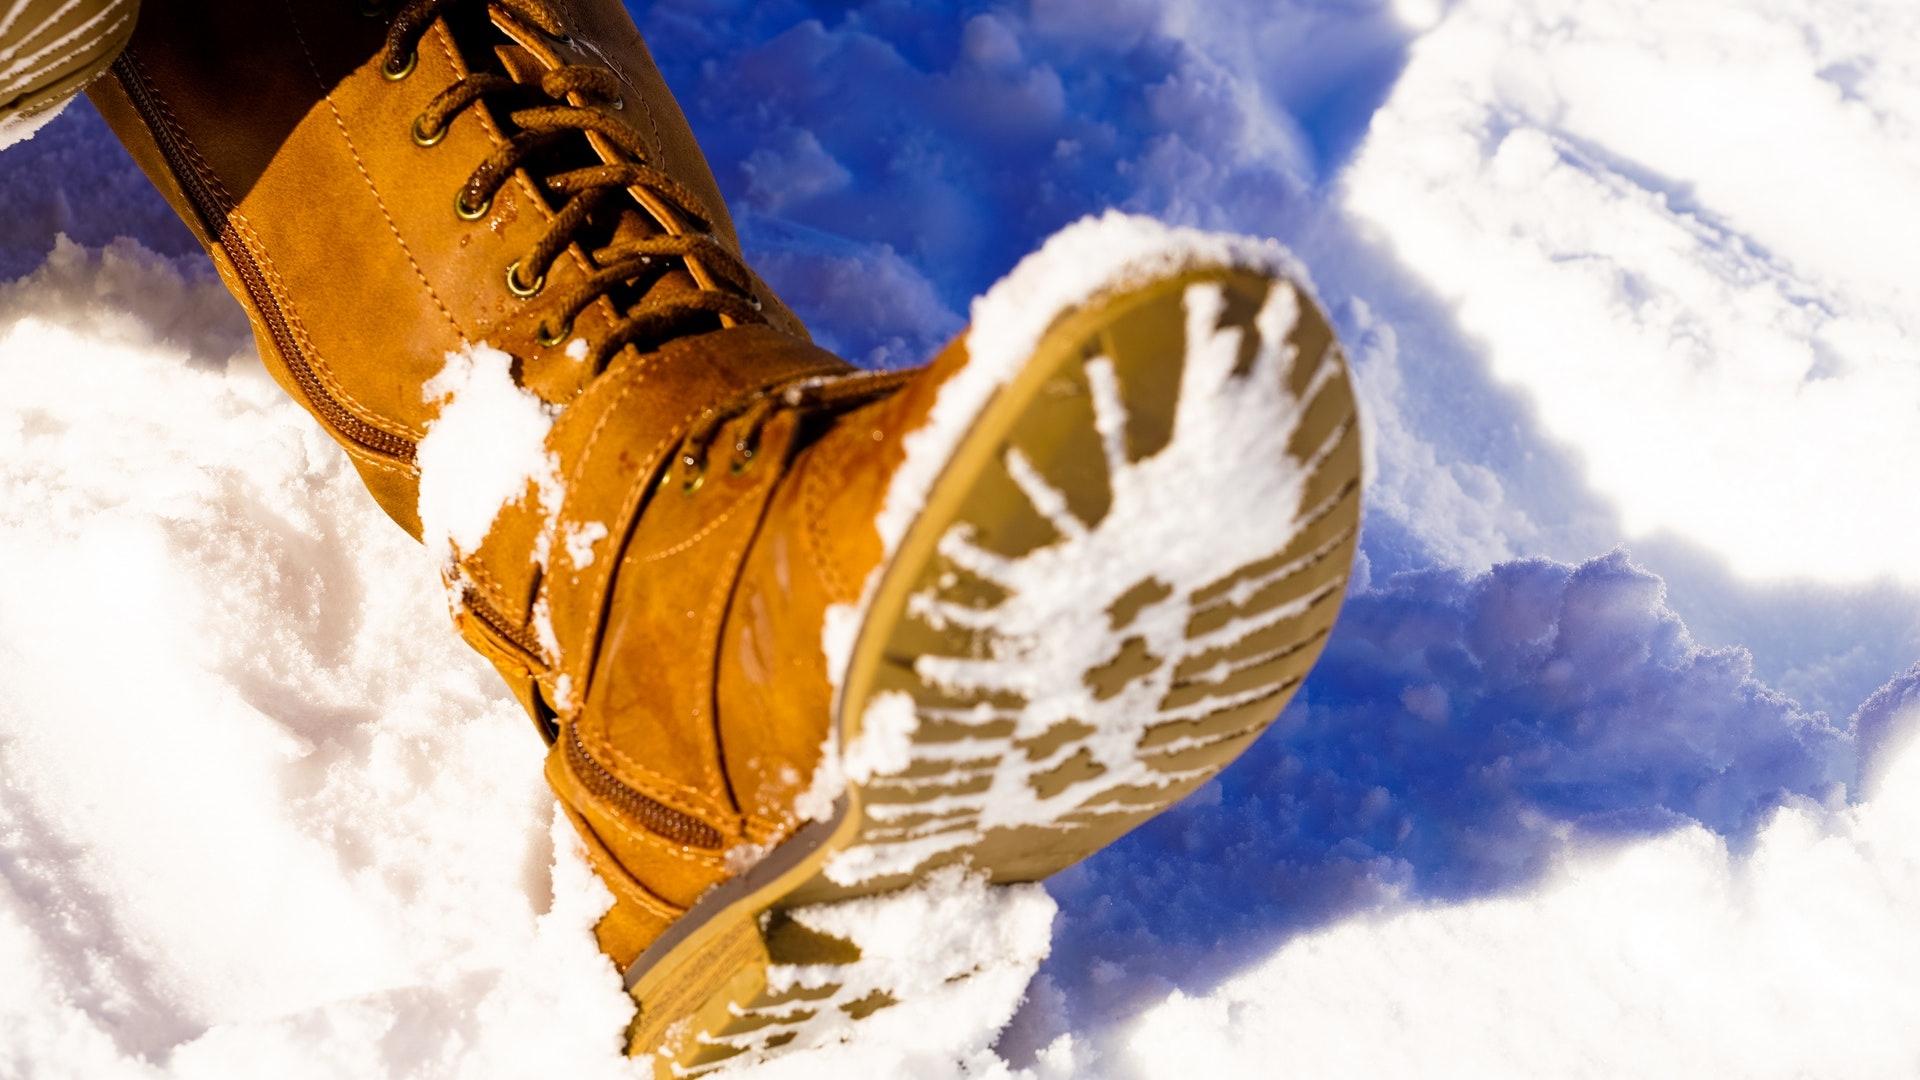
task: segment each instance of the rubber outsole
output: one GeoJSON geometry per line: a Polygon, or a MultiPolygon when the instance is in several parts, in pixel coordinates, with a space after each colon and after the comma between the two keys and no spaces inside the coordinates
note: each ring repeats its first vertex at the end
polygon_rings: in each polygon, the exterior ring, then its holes
{"type": "Polygon", "coordinates": [[[131,38],[138,9],[137,0],[16,0],[0,28],[0,103],[0,133],[14,125],[27,125],[61,105],[106,70],[131,38]]]}
{"type": "Polygon", "coordinates": [[[805,1044],[826,1013],[853,1020],[891,1005],[902,991],[860,968],[858,945],[812,931],[786,914],[795,908],[894,891],[958,863],[1000,884],[1039,880],[1082,859],[1183,798],[1238,756],[1276,717],[1319,655],[1342,599],[1359,532],[1360,440],[1350,379],[1325,317],[1291,283],[1241,271],[1211,269],[1092,300],[1054,324],[1026,364],[995,392],[958,444],[877,584],[842,682],[835,730],[851,775],[833,818],[804,829],[747,872],[708,894],[630,969],[627,987],[639,1005],[629,1049],[654,1054],[659,1077],[694,1076],[805,1044]]]}

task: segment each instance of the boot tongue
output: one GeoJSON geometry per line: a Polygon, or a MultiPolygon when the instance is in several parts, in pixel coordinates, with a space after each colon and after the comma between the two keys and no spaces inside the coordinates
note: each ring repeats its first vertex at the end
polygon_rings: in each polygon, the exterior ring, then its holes
{"type": "MultiPolygon", "coordinates": [[[[589,251],[612,244],[660,236],[666,231],[654,217],[630,198],[606,200],[577,238],[589,251]]],[[[702,290],[684,266],[675,265],[635,288],[616,289],[609,295],[616,305],[626,311],[650,302],[664,302],[702,290]]],[[[545,70],[544,65],[525,47],[510,41],[498,45],[493,56],[503,72],[518,81],[537,84],[545,70]]],[[[566,147],[551,152],[568,156],[567,168],[595,164],[601,160],[583,135],[576,139],[569,139],[566,147]]],[[[519,7],[510,3],[502,4],[519,14],[519,7]]],[[[548,29],[557,34],[558,24],[548,29]]]]}

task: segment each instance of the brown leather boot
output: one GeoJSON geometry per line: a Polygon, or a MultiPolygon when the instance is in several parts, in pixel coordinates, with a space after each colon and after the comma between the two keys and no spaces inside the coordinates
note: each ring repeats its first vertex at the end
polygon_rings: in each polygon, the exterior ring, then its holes
{"type": "Polygon", "coordinates": [[[1341,598],[1357,535],[1359,439],[1345,368],[1327,326],[1276,249],[1116,217],[1071,228],[977,305],[971,330],[921,372],[867,375],[820,351],[741,260],[725,209],[685,123],[618,0],[413,0],[391,8],[270,0],[149,0],[141,28],[95,102],[203,241],[252,318],[268,368],[343,444],[390,515],[443,550],[459,629],[505,676],[552,744],[546,772],[617,901],[597,931],[640,1005],[631,1041],[666,1073],[789,1044],[819,1014],[860,1016],[898,1000],[903,988],[819,975],[857,962],[857,949],[801,930],[783,914],[798,906],[896,889],[956,863],[1003,882],[1036,880],[1096,850],[1213,776],[1272,720],[1318,654],[1341,598]],[[815,964],[801,983],[775,977],[783,963],[815,964]]]}

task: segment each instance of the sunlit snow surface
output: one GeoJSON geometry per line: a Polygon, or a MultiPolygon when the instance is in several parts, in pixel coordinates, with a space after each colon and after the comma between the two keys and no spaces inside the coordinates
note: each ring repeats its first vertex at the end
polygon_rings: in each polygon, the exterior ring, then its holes
{"type": "MultiPolygon", "coordinates": [[[[1889,0],[1120,1],[951,11],[867,3],[861,20],[797,27],[692,95],[772,277],[817,323],[898,361],[959,327],[954,282],[1045,234],[991,199],[1079,214],[1074,188],[1197,224],[1281,234],[1307,258],[1354,351],[1376,459],[1363,577],[1304,700],[1238,769],[1158,826],[1058,881],[1051,957],[998,1047],[1016,981],[1040,962],[1048,899],[1023,893],[996,920],[958,883],[886,912],[845,913],[893,955],[916,904],[950,913],[941,943],[1005,956],[1005,978],[904,1023],[766,1069],[775,1076],[1556,1075],[1910,1075],[1920,1055],[1920,747],[1920,669],[1861,701],[1920,654],[1909,601],[1920,524],[1914,206],[1920,203],[1920,53],[1913,5],[1889,0]],[[846,71],[912,108],[1032,166],[981,176],[937,137],[863,139],[846,71]],[[804,231],[871,219],[872,177],[900,186],[901,239],[830,241],[804,231]],[[1656,577],[1608,547],[1685,544],[1656,577]],[[820,99],[818,131],[750,123],[820,99]],[[1149,66],[1178,53],[1174,72],[1136,92],[1120,54],[1149,66]],[[1744,593],[1726,581],[1776,576],[1802,584],[1744,593]],[[1759,655],[1701,649],[1687,627],[1759,655]],[[877,164],[847,149],[871,143],[900,156],[877,164]]],[[[378,515],[343,457],[258,369],[245,325],[221,292],[130,253],[63,250],[0,306],[0,1077],[620,1077],[625,1000],[585,931],[605,897],[552,822],[530,724],[448,627],[435,559],[378,515]]],[[[10,188],[0,155],[0,254],[31,270],[41,224],[178,246],[122,167],[102,169],[55,124],[32,145],[86,185],[10,188]]],[[[657,50],[696,40],[718,8],[659,2],[649,14],[657,50]]]]}
{"type": "Polygon", "coordinates": [[[1920,584],[1920,500],[1909,492],[1920,451],[1920,329],[1920,215],[1907,210],[1920,186],[1920,54],[1920,7],[1896,2],[1667,0],[1470,0],[1422,41],[1346,178],[1345,204],[1486,347],[1494,376],[1523,389],[1545,428],[1576,451],[1590,483],[1616,507],[1630,538],[1666,530],[1711,549],[1745,576],[1920,584]]]}

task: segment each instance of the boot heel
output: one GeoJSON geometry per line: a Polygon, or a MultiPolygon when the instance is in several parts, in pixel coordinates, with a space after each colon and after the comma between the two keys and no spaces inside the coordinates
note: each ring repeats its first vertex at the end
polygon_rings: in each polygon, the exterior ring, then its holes
{"type": "Polygon", "coordinates": [[[853,970],[863,955],[854,943],[808,928],[779,912],[741,919],[715,933],[706,947],[691,949],[649,975],[631,991],[639,1010],[628,1034],[631,1048],[657,1047],[653,1066],[658,1080],[677,1080],[704,1075],[747,1053],[760,1056],[785,1046],[811,1027],[854,1021],[897,1002],[882,988],[860,986],[853,970]],[[775,986],[772,968],[787,973],[775,986]]]}
{"type": "Polygon", "coordinates": [[[678,951],[629,990],[638,1008],[628,1033],[628,1046],[638,1051],[656,1047],[655,1075],[665,1080],[712,1067],[739,1052],[701,1039],[687,1039],[686,1032],[720,1032],[737,1025],[736,1013],[764,994],[770,957],[756,919],[748,915],[716,930],[704,947],[678,951]]]}

